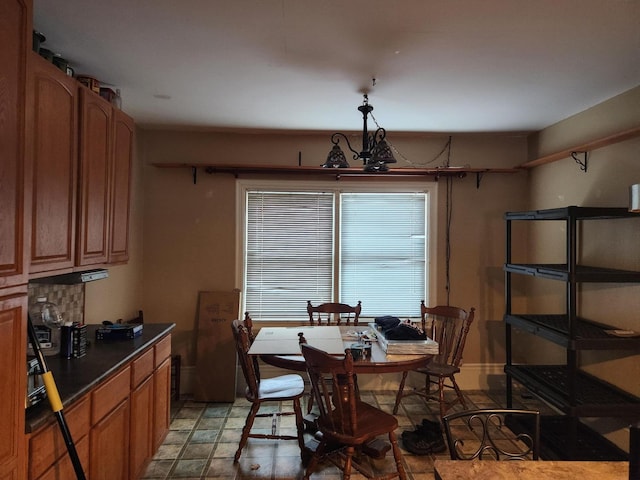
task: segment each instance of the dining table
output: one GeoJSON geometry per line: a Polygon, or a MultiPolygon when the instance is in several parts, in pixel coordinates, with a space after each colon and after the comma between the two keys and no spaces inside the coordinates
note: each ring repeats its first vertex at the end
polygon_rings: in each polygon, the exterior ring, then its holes
{"type": "Polygon", "coordinates": [[[260,357],[262,361],[270,365],[294,371],[306,371],[305,363],[300,351],[300,333],[304,336],[306,342],[331,354],[343,355],[346,349],[359,346],[370,341],[370,350],[360,358],[354,358],[354,369],[356,373],[363,374],[393,373],[407,371],[423,366],[432,358],[433,354],[396,354],[388,355],[380,344],[375,338],[375,333],[369,325],[347,325],[313,326],[262,327],[256,335],[248,353],[260,357]]]}
{"type": "Polygon", "coordinates": [[[475,460],[471,461],[436,459],[434,463],[434,475],[436,480],[576,480],[629,480],[629,462],[619,461],[550,461],[541,460],[535,461],[507,461],[475,460]]]}

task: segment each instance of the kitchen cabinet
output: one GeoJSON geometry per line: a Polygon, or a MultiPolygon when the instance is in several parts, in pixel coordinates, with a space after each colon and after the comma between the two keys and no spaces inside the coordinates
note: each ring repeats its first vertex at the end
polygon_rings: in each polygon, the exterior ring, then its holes
{"type": "Polygon", "coordinates": [[[129,443],[136,446],[130,450],[130,478],[137,478],[141,476],[153,452],[152,443],[152,438],[154,406],[154,385],[153,381],[154,361],[154,349],[150,348],[132,363],[132,373],[131,414],[129,443]]]}
{"type": "Polygon", "coordinates": [[[506,228],[505,305],[506,345],[507,407],[513,407],[513,379],[518,381],[564,414],[556,417],[542,418],[542,444],[548,446],[547,455],[566,455],[561,460],[624,460],[626,454],[578,420],[582,417],[640,417],[640,399],[581,369],[579,353],[588,350],[612,350],[621,355],[637,355],[640,351],[640,337],[617,337],[610,333],[615,327],[581,318],[578,311],[578,295],[585,295],[581,285],[587,283],[615,284],[640,283],[640,272],[616,269],[586,266],[578,250],[590,248],[588,235],[580,235],[582,223],[608,219],[607,227],[615,226],[617,220],[633,217],[640,218],[625,208],[570,207],[524,212],[510,212],[505,214],[506,228]],[[527,264],[514,262],[512,250],[512,224],[522,221],[563,222],[565,241],[564,263],[527,264]],[[565,291],[565,307],[563,313],[530,314],[512,311],[512,278],[514,274],[560,282],[565,291]],[[512,327],[561,346],[566,351],[566,362],[561,365],[542,365],[516,364],[513,359],[512,327]]]}
{"type": "Polygon", "coordinates": [[[91,480],[101,480],[128,479],[129,437],[130,404],[127,398],[119,404],[105,417],[92,428],[90,442],[91,447],[89,476],[91,480]]]}
{"type": "Polygon", "coordinates": [[[25,422],[24,412],[26,385],[25,363],[26,353],[26,337],[27,295],[26,286],[21,291],[17,288],[10,292],[5,296],[0,296],[0,367],[0,385],[2,385],[2,395],[0,395],[0,452],[0,479],[20,479],[25,478],[24,470],[25,456],[24,432],[25,422]]]}
{"type": "Polygon", "coordinates": [[[75,79],[65,75],[53,65],[31,51],[28,57],[29,85],[27,109],[28,113],[27,144],[27,156],[32,170],[27,181],[31,190],[30,257],[29,273],[73,268],[75,258],[75,244],[77,181],[77,164],[78,84],[75,79]]]}
{"type": "Polygon", "coordinates": [[[114,108],[113,113],[113,164],[111,180],[111,201],[110,234],[108,260],[109,264],[125,263],[129,257],[129,236],[132,164],[134,140],[134,124],[133,119],[120,110],[114,108]]]}
{"type": "Polygon", "coordinates": [[[113,108],[109,103],[84,87],[80,87],[80,99],[79,174],[78,209],[77,266],[106,263],[108,256],[110,195],[111,149],[113,108]]]}
{"type": "Polygon", "coordinates": [[[32,5],[30,0],[0,0],[0,63],[3,67],[0,71],[0,151],[2,155],[0,162],[0,203],[2,210],[0,221],[0,288],[26,283],[27,279],[26,257],[28,246],[24,228],[25,200],[25,165],[24,145],[25,117],[26,51],[30,49],[32,5]]]}
{"type": "MultiPolygon", "coordinates": [[[[29,451],[38,453],[29,457],[28,471],[30,479],[42,480],[48,478],[75,478],[75,473],[69,457],[66,444],[57,423],[52,423],[32,435],[29,440],[29,451]],[[64,474],[69,471],[69,475],[64,474]]],[[[89,433],[91,425],[91,397],[87,395],[69,407],[64,409],[64,416],[85,474],[89,473],[89,433]]]]}
{"type": "Polygon", "coordinates": [[[154,347],[155,357],[154,366],[155,364],[154,383],[154,411],[152,437],[152,441],[153,451],[156,451],[162,443],[169,430],[170,422],[171,375],[171,336],[169,335],[159,342],[154,347]]]}
{"type": "MultiPolygon", "coordinates": [[[[86,476],[90,479],[134,480],[142,477],[147,466],[169,430],[171,337],[166,326],[145,325],[142,336],[130,342],[95,342],[87,355],[78,361],[48,356],[48,363],[53,372],[63,401],[70,395],[73,400],[65,404],[65,416],[86,476]],[[96,382],[91,371],[96,368],[110,372],[96,382]],[[87,386],[79,397],[73,392],[85,381],[87,386]]],[[[57,424],[44,404],[36,421],[31,413],[28,417],[28,476],[19,477],[31,480],[41,480],[74,478],[73,468],[57,424]]],[[[21,411],[24,425],[24,410],[21,404],[21,411]]],[[[89,336],[96,332],[94,327],[89,336]]]]}
{"type": "Polygon", "coordinates": [[[28,53],[27,133],[26,154],[30,167],[27,182],[31,207],[29,273],[38,275],[61,273],[90,266],[128,262],[129,217],[131,188],[131,174],[135,123],[131,118],[33,52],[28,53]]]}

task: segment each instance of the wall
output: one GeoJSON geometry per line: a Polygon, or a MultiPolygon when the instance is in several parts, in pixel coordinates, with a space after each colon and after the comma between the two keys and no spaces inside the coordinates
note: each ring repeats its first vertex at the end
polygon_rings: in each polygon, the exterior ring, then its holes
{"type": "MultiPolygon", "coordinates": [[[[193,184],[190,169],[163,169],[155,167],[151,163],[196,163],[297,165],[299,151],[304,165],[320,166],[330,149],[329,133],[284,134],[165,131],[142,131],[140,137],[144,175],[144,295],[145,315],[155,321],[176,323],[173,339],[174,352],[182,355],[184,365],[195,365],[195,333],[198,292],[208,290],[228,290],[241,287],[236,270],[236,245],[235,178],[229,174],[208,175],[199,169],[197,184],[193,184]]],[[[504,225],[501,217],[504,211],[524,208],[527,200],[527,173],[484,175],[478,190],[475,175],[453,180],[453,216],[451,230],[451,304],[477,308],[477,320],[470,335],[465,360],[468,364],[500,364],[500,370],[504,361],[503,297],[504,225]]],[[[455,135],[451,153],[451,165],[468,165],[478,167],[510,167],[526,161],[526,136],[517,134],[487,135],[455,135]]],[[[415,167],[443,165],[446,156],[436,158],[448,139],[443,135],[391,135],[391,141],[401,153],[397,167],[410,165],[415,167]]],[[[437,256],[435,260],[438,282],[437,294],[433,302],[446,303],[445,278],[445,230],[446,180],[440,179],[438,187],[437,256]]]]}
{"type": "MultiPolygon", "coordinates": [[[[627,207],[629,185],[640,182],[640,138],[636,138],[589,152],[587,171],[582,173],[572,157],[532,169],[530,188],[530,208],[537,209],[560,207],[569,205],[627,207]]],[[[531,150],[546,154],[640,125],[640,91],[639,87],[548,128],[533,137],[531,150]]],[[[640,271],[640,250],[637,245],[640,234],[640,219],[585,222],[580,230],[579,258],[584,264],[640,271]]],[[[580,316],[619,328],[640,331],[640,320],[637,314],[640,304],[640,284],[586,284],[579,289],[578,310],[580,316]]],[[[605,352],[584,352],[580,359],[586,370],[636,395],[640,395],[640,356],[631,352],[605,352]]],[[[564,253],[564,233],[559,225],[545,225],[534,230],[528,245],[530,260],[545,258],[551,263],[564,253]]],[[[564,311],[564,290],[550,281],[543,285],[536,283],[527,308],[531,311],[553,308],[564,311]]],[[[535,355],[545,363],[564,362],[564,352],[547,342],[532,342],[522,337],[522,343],[515,351],[535,355]]],[[[617,429],[626,422],[600,422],[597,426],[618,443],[626,443],[628,433],[617,429]]]]}

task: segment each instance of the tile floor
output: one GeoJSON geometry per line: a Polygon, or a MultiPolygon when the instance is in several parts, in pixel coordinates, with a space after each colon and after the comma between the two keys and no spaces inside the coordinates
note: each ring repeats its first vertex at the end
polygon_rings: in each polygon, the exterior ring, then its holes
{"type": "MultiPolygon", "coordinates": [[[[304,472],[297,442],[256,439],[249,439],[238,464],[234,464],[233,459],[248,410],[249,402],[240,397],[233,403],[197,403],[186,397],[172,404],[170,431],[145,473],[143,479],[221,480],[266,479],[270,480],[301,479],[304,472]]],[[[403,430],[411,430],[424,418],[435,419],[438,411],[436,402],[425,402],[421,397],[413,396],[404,399],[397,416],[399,424],[397,435],[402,449],[401,434],[403,430]]],[[[436,457],[449,458],[447,451],[438,455],[416,456],[403,449],[404,464],[409,480],[433,479],[433,462],[436,457]]],[[[469,408],[504,407],[504,392],[466,391],[469,408]]],[[[391,413],[395,398],[395,392],[389,391],[360,392],[363,400],[391,413]]],[[[525,393],[514,395],[514,408],[535,408],[544,413],[552,413],[550,407],[525,393]]],[[[314,473],[311,478],[326,480],[341,479],[340,471],[331,464],[323,464],[318,472],[314,473]]],[[[280,431],[288,430],[295,433],[294,417],[281,417],[280,431]]],[[[271,419],[257,419],[253,429],[260,428],[260,422],[265,421],[270,425],[271,419]]],[[[373,461],[379,463],[392,462],[392,456],[389,452],[385,459],[373,461]]],[[[365,478],[356,472],[352,475],[353,479],[365,478]]],[[[388,471],[383,464],[376,464],[378,468],[388,471]]]]}

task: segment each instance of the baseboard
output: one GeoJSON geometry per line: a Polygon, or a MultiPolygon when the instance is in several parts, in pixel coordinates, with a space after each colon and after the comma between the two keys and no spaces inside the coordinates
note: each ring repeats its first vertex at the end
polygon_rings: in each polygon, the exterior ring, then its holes
{"type": "MultiPolygon", "coordinates": [[[[504,390],[506,386],[506,380],[504,372],[504,364],[466,364],[461,367],[460,373],[455,378],[463,390],[504,390]]],[[[358,376],[358,380],[361,390],[396,390],[400,381],[401,373],[386,373],[384,374],[367,374],[358,376]]],[[[195,366],[182,366],[181,371],[180,386],[182,394],[191,394],[193,390],[193,381],[195,373],[195,366]]],[[[268,365],[261,364],[261,373],[263,379],[292,372],[268,365]]],[[[407,382],[409,386],[420,386],[424,380],[424,376],[414,373],[410,373],[407,382]]],[[[245,385],[240,366],[237,366],[237,394],[243,394],[245,385]]]]}

